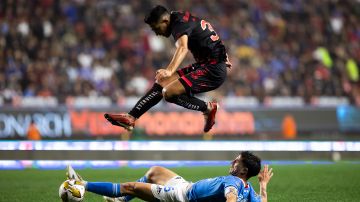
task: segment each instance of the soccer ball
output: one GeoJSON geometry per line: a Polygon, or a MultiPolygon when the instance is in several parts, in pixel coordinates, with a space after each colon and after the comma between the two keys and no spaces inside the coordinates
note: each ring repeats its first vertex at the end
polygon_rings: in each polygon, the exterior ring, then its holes
{"type": "Polygon", "coordinates": [[[71,180],[67,180],[62,183],[59,188],[59,196],[62,200],[64,202],[82,202],[84,198],[85,191],[85,187],[74,180],[72,178],[71,180]]]}

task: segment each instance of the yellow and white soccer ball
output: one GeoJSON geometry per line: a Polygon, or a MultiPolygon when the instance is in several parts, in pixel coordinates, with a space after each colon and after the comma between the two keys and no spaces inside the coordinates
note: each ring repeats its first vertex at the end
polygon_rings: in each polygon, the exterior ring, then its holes
{"type": "Polygon", "coordinates": [[[72,179],[71,180],[67,180],[62,183],[59,188],[59,196],[62,200],[64,202],[81,202],[84,200],[85,188],[85,187],[78,182],[72,179]]]}

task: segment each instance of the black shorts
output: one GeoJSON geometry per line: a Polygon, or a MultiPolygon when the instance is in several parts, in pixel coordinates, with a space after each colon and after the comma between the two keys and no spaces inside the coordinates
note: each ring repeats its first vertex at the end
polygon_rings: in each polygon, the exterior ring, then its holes
{"type": "Polygon", "coordinates": [[[183,68],[178,70],[177,72],[180,77],[179,80],[184,87],[188,95],[192,96],[192,95],[196,94],[210,91],[215,89],[222,85],[226,78],[227,74],[227,66],[225,62],[210,62],[208,63],[195,63],[183,68]]]}

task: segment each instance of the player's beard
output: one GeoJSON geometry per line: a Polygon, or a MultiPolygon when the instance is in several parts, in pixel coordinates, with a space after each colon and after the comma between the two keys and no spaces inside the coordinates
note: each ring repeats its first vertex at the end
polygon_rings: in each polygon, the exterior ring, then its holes
{"type": "Polygon", "coordinates": [[[234,166],[236,162],[236,160],[234,160],[231,165],[231,167],[229,171],[229,174],[235,176],[237,176],[238,172],[238,167],[234,167],[234,166]]]}
{"type": "Polygon", "coordinates": [[[237,170],[232,170],[228,173],[233,176],[237,176],[238,172],[237,170]]]}
{"type": "Polygon", "coordinates": [[[163,35],[165,37],[169,37],[171,34],[171,29],[170,31],[169,27],[163,35]]]}

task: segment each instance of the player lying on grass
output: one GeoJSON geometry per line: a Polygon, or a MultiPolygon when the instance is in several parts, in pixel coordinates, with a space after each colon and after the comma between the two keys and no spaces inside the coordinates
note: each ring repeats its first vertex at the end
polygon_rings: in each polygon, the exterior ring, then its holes
{"type": "Polygon", "coordinates": [[[121,126],[128,130],[132,130],[135,125],[135,121],[147,111],[158,103],[164,98],[167,101],[178,105],[188,109],[203,112],[205,120],[204,132],[208,132],[215,123],[215,115],[219,105],[215,102],[205,102],[195,97],[195,94],[211,91],[222,85],[227,75],[227,67],[231,66],[228,60],[225,47],[210,23],[206,21],[194,16],[188,12],[179,12],[175,11],[169,12],[164,6],[157,6],[148,13],[144,20],[157,35],[168,37],[172,35],[175,41],[176,50],[171,61],[166,68],[157,70],[154,84],[150,90],[138,101],[129,113],[115,114],[104,114],[105,118],[114,125],[121,126]],[[197,62],[181,69],[177,70],[187,54],[189,49],[197,62]]]}
{"type": "Polygon", "coordinates": [[[152,167],[145,175],[136,182],[117,183],[103,182],[90,182],[84,181],[69,165],[68,170],[68,178],[77,180],[79,183],[84,185],[86,190],[104,196],[107,201],[119,202],[128,201],[135,197],[148,201],[181,202],[207,202],[211,201],[218,202],[227,201],[225,202],[248,201],[267,201],[267,185],[273,175],[272,171],[266,164],[260,173],[261,165],[261,159],[249,152],[242,152],[233,160],[229,171],[229,175],[201,180],[194,183],[189,182],[177,174],[170,170],[159,166],[152,167]],[[252,186],[248,181],[249,177],[258,176],[260,187],[260,195],[256,194],[252,186]]]}

